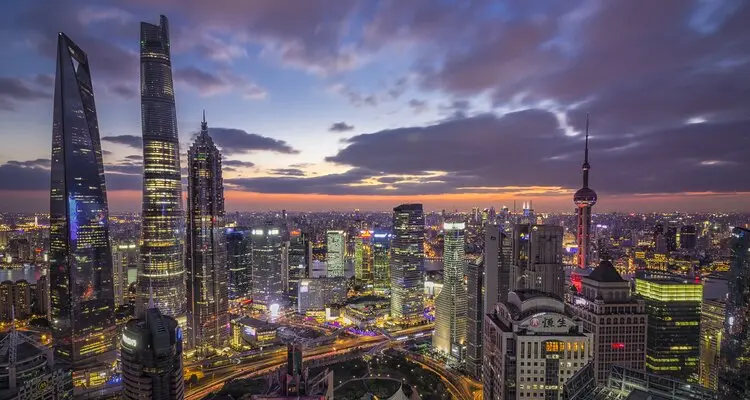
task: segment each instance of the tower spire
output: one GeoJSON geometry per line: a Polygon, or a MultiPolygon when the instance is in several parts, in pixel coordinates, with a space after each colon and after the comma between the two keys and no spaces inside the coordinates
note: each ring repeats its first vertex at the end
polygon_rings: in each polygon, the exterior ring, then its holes
{"type": "MultiPolygon", "coordinates": [[[[585,143],[585,158],[584,163],[588,165],[588,156],[589,152],[588,148],[589,132],[589,114],[587,114],[586,122],[585,143]]],[[[204,122],[205,120],[205,110],[204,112],[204,122]]]]}
{"type": "Polygon", "coordinates": [[[203,111],[203,117],[201,125],[201,128],[202,132],[207,132],[208,129],[207,126],[206,118],[205,109],[203,111]]]}
{"type": "Polygon", "coordinates": [[[587,114],[586,122],[585,141],[585,147],[584,162],[582,166],[583,174],[583,188],[588,188],[589,174],[590,165],[589,162],[589,151],[588,147],[589,135],[589,114],[587,114]]]}

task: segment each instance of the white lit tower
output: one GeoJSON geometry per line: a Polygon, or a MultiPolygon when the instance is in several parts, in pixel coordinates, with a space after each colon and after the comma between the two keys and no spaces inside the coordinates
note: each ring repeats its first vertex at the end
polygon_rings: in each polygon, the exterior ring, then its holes
{"type": "Polygon", "coordinates": [[[574,196],[574,202],[577,207],[577,243],[578,247],[577,264],[578,268],[585,268],[589,265],[590,246],[591,232],[590,234],[591,220],[591,209],[596,203],[597,199],[597,195],[595,191],[589,187],[589,173],[590,165],[588,159],[588,152],[589,124],[587,115],[586,127],[585,148],[585,155],[584,162],[582,166],[583,178],[583,187],[576,192],[574,196]]]}

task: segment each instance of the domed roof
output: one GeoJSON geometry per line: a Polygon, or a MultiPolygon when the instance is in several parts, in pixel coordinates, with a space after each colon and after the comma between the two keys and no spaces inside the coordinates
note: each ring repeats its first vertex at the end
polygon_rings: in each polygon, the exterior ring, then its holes
{"type": "Polygon", "coordinates": [[[594,190],[586,187],[580,189],[575,193],[574,198],[574,203],[586,203],[595,204],[597,200],[597,195],[594,190]]]}

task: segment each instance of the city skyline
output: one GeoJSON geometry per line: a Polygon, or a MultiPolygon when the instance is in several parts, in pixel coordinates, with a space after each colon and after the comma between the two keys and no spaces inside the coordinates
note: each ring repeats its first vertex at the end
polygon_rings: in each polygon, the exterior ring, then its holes
{"type": "Polygon", "coordinates": [[[740,24],[750,16],[750,6],[739,2],[626,2],[511,5],[479,1],[462,8],[448,3],[418,2],[397,6],[388,2],[310,3],[294,9],[270,2],[204,4],[163,0],[146,4],[136,1],[103,7],[92,2],[26,2],[10,5],[5,14],[8,38],[15,54],[0,72],[0,112],[7,123],[0,132],[6,140],[0,155],[0,211],[45,211],[50,174],[45,132],[49,132],[56,31],[64,31],[90,52],[111,211],[137,211],[141,189],[138,83],[138,23],[162,11],[173,19],[176,119],[184,144],[196,133],[199,110],[205,108],[216,122],[210,132],[224,154],[227,211],[278,208],[303,211],[333,209],[387,210],[400,203],[422,203],[429,210],[508,205],[515,201],[533,200],[539,211],[573,211],[570,198],[581,182],[573,171],[579,166],[586,112],[591,113],[591,144],[596,172],[591,184],[602,197],[596,211],[748,211],[750,191],[742,174],[747,158],[749,121],[742,113],[750,104],[746,79],[750,65],[742,50],[750,41],[750,32],[740,24]],[[645,11],[653,17],[633,29],[622,20],[645,11]],[[399,31],[399,40],[384,40],[399,31]]]}

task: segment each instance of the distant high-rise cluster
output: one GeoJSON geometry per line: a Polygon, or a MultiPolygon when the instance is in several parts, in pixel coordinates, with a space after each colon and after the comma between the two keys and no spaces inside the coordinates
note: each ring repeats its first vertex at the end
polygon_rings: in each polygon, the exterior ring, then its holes
{"type": "Polygon", "coordinates": [[[143,203],[141,233],[141,263],[137,279],[136,308],[140,314],[151,300],[165,314],[184,321],[186,305],[185,272],[183,258],[184,218],[182,207],[182,189],[180,163],[180,150],[178,137],[171,63],[171,51],[168,21],[165,16],[161,16],[159,25],[141,22],[140,58],[141,66],[141,102],[143,145],[143,203]]]}

